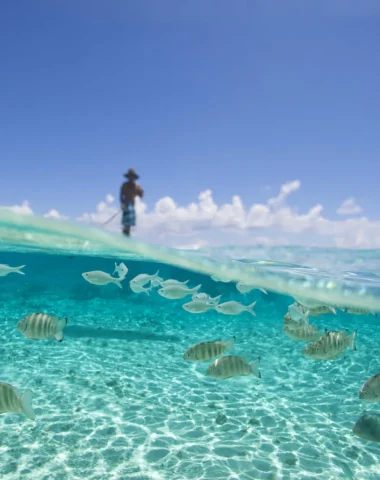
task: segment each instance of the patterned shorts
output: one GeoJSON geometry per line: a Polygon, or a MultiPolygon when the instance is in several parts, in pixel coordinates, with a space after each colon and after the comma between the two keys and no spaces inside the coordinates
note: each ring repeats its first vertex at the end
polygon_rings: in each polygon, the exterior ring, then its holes
{"type": "Polygon", "coordinates": [[[123,211],[122,218],[122,225],[125,226],[135,226],[136,219],[135,214],[135,208],[133,204],[129,203],[127,203],[123,211]]]}

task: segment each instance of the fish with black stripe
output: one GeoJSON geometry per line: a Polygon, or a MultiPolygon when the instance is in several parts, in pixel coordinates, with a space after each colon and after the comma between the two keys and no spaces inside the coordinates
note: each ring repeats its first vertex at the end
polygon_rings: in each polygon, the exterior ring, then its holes
{"type": "Polygon", "coordinates": [[[33,340],[46,339],[55,339],[62,343],[64,336],[63,330],[67,323],[67,318],[61,319],[55,316],[43,313],[34,313],[27,316],[17,324],[17,329],[26,337],[33,340]]]}

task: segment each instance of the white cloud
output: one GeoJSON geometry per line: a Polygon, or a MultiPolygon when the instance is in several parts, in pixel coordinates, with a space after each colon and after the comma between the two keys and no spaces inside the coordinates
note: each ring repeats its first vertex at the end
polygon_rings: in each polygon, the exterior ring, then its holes
{"type": "MultiPolygon", "coordinates": [[[[184,206],[179,205],[169,196],[159,199],[151,210],[140,198],[136,199],[137,226],[133,232],[133,236],[154,243],[161,243],[172,246],[192,248],[207,247],[207,245],[264,245],[268,246],[286,244],[333,246],[345,248],[380,248],[380,221],[370,220],[364,216],[339,220],[330,220],[323,215],[323,204],[317,204],[305,212],[301,213],[287,203],[287,197],[301,187],[300,181],[296,180],[282,185],[278,195],[269,199],[266,203],[255,203],[246,207],[238,195],[233,196],[230,202],[220,205],[215,204],[212,190],[205,190],[199,194],[197,201],[184,206]]],[[[114,197],[109,194],[96,205],[95,212],[81,214],[77,221],[90,223],[115,232],[120,232],[120,209],[114,197]]],[[[29,204],[26,200],[21,206],[8,207],[16,211],[33,214],[29,204]]],[[[51,210],[44,216],[56,218],[63,218],[56,210],[51,210]]],[[[351,212],[356,203],[350,202],[351,212]]]]}
{"type": "Polygon", "coordinates": [[[30,206],[29,202],[26,200],[25,199],[21,205],[15,205],[10,207],[6,207],[8,208],[16,213],[27,215],[33,215],[33,211],[30,206]]]}
{"type": "Polygon", "coordinates": [[[62,215],[55,209],[51,209],[51,210],[44,214],[45,219],[46,218],[50,218],[64,220],[68,218],[62,215]]]}
{"type": "Polygon", "coordinates": [[[337,210],[336,213],[342,215],[351,215],[358,214],[362,212],[362,208],[357,204],[355,199],[354,197],[350,197],[343,201],[343,202],[337,210]]]}

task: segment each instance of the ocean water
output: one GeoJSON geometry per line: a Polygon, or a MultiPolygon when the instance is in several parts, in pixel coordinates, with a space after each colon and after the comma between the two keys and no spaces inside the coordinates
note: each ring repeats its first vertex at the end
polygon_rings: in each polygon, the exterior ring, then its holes
{"type": "Polygon", "coordinates": [[[359,389],[369,377],[380,372],[380,317],[373,315],[354,315],[343,312],[340,307],[360,307],[380,312],[380,253],[292,248],[228,248],[190,252],[151,246],[102,231],[38,218],[18,216],[4,210],[0,214],[0,264],[25,265],[23,275],[13,273],[0,278],[0,379],[22,390],[32,389],[36,420],[32,421],[19,414],[0,415],[0,457],[1,479],[78,479],[201,480],[296,479],[380,479],[380,444],[363,440],[353,434],[352,426],[365,411],[380,413],[380,404],[367,404],[358,399],[359,389]],[[339,307],[336,315],[327,314],[309,319],[313,324],[329,330],[357,330],[357,349],[334,361],[312,361],[301,354],[304,343],[291,340],[282,332],[283,318],[294,296],[300,295],[339,307]],[[199,314],[187,313],[181,306],[192,298],[169,300],[160,296],[154,288],[149,295],[132,293],[128,282],[139,273],[153,274],[158,270],[164,279],[189,280],[189,286],[203,285],[201,290],[213,296],[222,295],[222,301],[235,300],[247,305],[257,300],[255,317],[246,312],[233,316],[222,315],[213,310],[199,314]],[[183,352],[194,343],[234,337],[236,341],[232,353],[253,361],[260,355],[261,380],[252,375],[219,381],[204,375],[210,362],[194,363],[183,361],[183,352]],[[15,327],[25,315],[40,312],[68,318],[63,341],[26,339],[15,327]],[[96,286],[85,281],[81,273],[96,270],[113,273],[115,263],[124,262],[129,270],[120,290],[116,285],[96,286]],[[267,295],[257,289],[243,296],[235,288],[239,280],[267,289],[267,295]],[[232,280],[227,283],[213,281],[210,275],[220,275],[232,280]]]}

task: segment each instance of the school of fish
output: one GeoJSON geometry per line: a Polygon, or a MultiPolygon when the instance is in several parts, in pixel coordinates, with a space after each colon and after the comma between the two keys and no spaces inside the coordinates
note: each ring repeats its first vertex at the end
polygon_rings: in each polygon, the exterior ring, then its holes
{"type": "MultiPolygon", "coordinates": [[[[295,341],[306,343],[301,352],[304,357],[316,361],[334,361],[346,354],[347,349],[356,350],[356,331],[350,333],[345,329],[338,331],[329,331],[325,328],[309,323],[309,317],[318,317],[328,314],[336,315],[336,307],[332,305],[322,305],[314,300],[303,297],[294,297],[295,302],[288,307],[288,311],[284,316],[283,331],[286,336],[295,341]]],[[[256,300],[248,305],[235,301],[221,302],[221,295],[214,297],[200,291],[202,285],[188,287],[189,281],[181,281],[174,279],[162,279],[158,271],[153,274],[139,274],[129,282],[130,290],[136,294],[144,293],[149,296],[152,290],[156,288],[158,295],[169,300],[179,300],[191,296],[191,300],[183,304],[182,308],[190,314],[200,314],[212,310],[220,314],[234,316],[245,312],[255,317],[256,300]]],[[[225,353],[234,349],[236,337],[223,340],[203,341],[190,346],[183,354],[184,361],[197,363],[212,362],[206,367],[205,375],[216,380],[225,380],[234,377],[249,376],[262,377],[259,370],[260,356],[252,361],[244,357],[225,353]]],[[[69,320],[43,312],[35,312],[26,316],[17,323],[16,330],[28,340],[55,340],[62,343],[64,337],[64,328],[69,320]]],[[[14,413],[23,414],[33,421],[36,416],[32,404],[33,392],[28,389],[21,393],[16,387],[0,381],[0,413],[14,413]]],[[[112,275],[100,270],[81,273],[85,281],[97,286],[113,284],[120,288],[128,273],[128,269],[124,263],[116,264],[112,275]]],[[[354,434],[369,441],[380,442],[380,415],[366,413],[359,418],[353,427],[354,434]]],[[[380,372],[366,380],[360,389],[358,397],[362,401],[372,403],[380,403],[380,372]]],[[[5,264],[0,264],[0,278],[13,273],[24,275],[25,265],[13,267],[5,264]]],[[[257,289],[267,296],[268,292],[255,285],[249,285],[238,281],[235,288],[243,295],[257,289]]],[[[363,308],[342,308],[344,312],[356,315],[377,315],[377,313],[363,308]]],[[[216,282],[230,283],[230,278],[222,275],[212,275],[211,278],[216,282]]]]}

